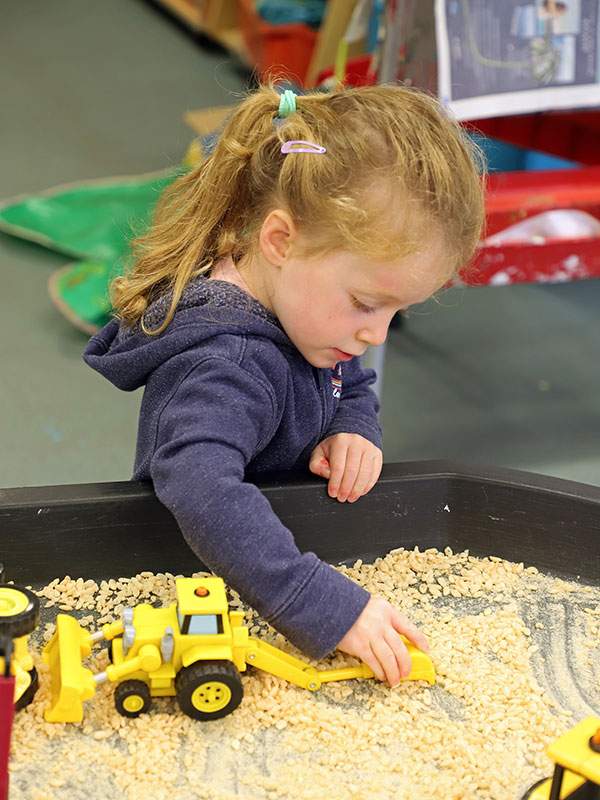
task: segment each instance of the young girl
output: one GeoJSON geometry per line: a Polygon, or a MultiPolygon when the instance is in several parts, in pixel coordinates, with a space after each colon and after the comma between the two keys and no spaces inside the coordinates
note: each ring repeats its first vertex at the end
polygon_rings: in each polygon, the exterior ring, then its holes
{"type": "Polygon", "coordinates": [[[178,181],[161,201],[152,230],[138,242],[133,271],[113,283],[113,301],[118,316],[88,343],[84,360],[124,391],[146,385],[140,415],[134,478],[152,480],[157,497],[172,511],[187,541],[198,557],[299,648],[317,660],[336,648],[366,661],[378,678],[394,686],[410,672],[410,658],[399,633],[426,650],[426,638],[385,599],[370,594],[311,553],[302,554],[251,478],[262,472],[303,467],[327,480],[329,496],[352,503],[371,490],[381,472],[382,458],[377,400],[369,387],[375,374],[360,367],[359,358],[369,346],[383,343],[395,312],[431,297],[473,255],[483,220],[482,187],[468,139],[429,96],[398,86],[386,85],[296,97],[289,89],[281,97],[272,84],[253,93],[234,111],[211,157],[178,181]]]}

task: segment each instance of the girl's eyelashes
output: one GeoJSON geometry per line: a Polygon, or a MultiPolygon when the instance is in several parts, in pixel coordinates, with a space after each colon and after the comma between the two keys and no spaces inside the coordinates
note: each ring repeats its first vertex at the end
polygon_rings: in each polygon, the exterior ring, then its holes
{"type": "Polygon", "coordinates": [[[361,302],[355,297],[351,295],[352,305],[359,310],[364,313],[372,313],[376,311],[376,309],[370,306],[368,306],[361,302]]]}

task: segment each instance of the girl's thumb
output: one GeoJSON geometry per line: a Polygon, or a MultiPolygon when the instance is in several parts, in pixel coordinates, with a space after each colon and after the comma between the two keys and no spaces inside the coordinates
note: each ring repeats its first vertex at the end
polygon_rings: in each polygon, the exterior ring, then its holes
{"type": "Polygon", "coordinates": [[[310,461],[309,466],[310,471],[315,474],[321,477],[325,478],[329,478],[330,474],[330,468],[328,460],[322,456],[318,456],[310,461]]]}

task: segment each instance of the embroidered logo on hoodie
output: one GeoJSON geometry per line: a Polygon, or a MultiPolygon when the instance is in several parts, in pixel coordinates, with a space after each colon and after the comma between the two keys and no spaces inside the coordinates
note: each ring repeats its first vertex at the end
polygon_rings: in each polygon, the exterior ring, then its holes
{"type": "Polygon", "coordinates": [[[341,399],[342,383],[342,367],[340,362],[336,366],[335,371],[332,371],[331,380],[332,385],[333,389],[333,397],[337,399],[341,399]]]}

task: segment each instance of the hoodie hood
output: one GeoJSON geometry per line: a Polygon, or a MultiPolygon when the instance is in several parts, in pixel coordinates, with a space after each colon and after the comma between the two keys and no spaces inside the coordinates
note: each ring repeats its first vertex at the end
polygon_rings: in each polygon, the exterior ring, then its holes
{"type": "MultiPolygon", "coordinates": [[[[276,317],[260,303],[240,288],[231,283],[199,276],[188,284],[179,302],[176,313],[164,332],[154,337],[143,332],[139,323],[129,327],[115,318],[90,340],[84,352],[84,361],[122,390],[131,391],[145,385],[150,375],[167,360],[187,350],[193,349],[205,341],[221,334],[242,334],[271,340],[279,347],[296,349],[283,330],[276,317]]],[[[145,325],[149,330],[158,327],[166,315],[171,298],[169,292],[151,304],[144,316],[145,325]]]]}

